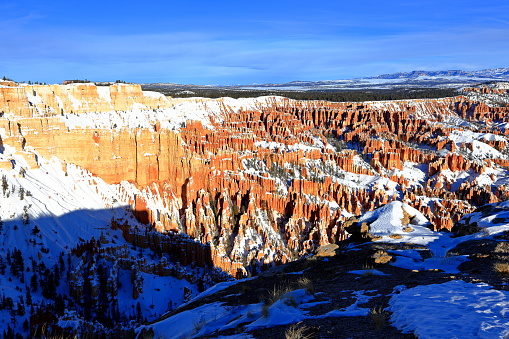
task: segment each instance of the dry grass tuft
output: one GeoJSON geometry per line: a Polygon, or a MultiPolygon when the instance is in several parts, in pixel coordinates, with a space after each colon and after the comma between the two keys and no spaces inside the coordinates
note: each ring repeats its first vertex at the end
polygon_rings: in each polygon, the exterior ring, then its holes
{"type": "Polygon", "coordinates": [[[305,277],[301,277],[297,282],[299,289],[304,289],[311,294],[313,294],[313,296],[315,292],[313,282],[309,278],[305,277]]]}
{"type": "Polygon", "coordinates": [[[310,331],[310,328],[304,325],[300,326],[300,323],[296,323],[298,324],[294,324],[288,328],[285,333],[285,339],[311,339],[315,336],[311,333],[305,333],[310,331]]]}
{"type": "Polygon", "coordinates": [[[499,242],[496,247],[494,251],[495,253],[504,254],[509,254],[509,242],[505,241],[501,242],[499,242]]]}
{"type": "Polygon", "coordinates": [[[493,269],[500,275],[509,275],[509,262],[505,262],[499,261],[500,262],[495,262],[493,265],[493,269]]]}
{"type": "MultiPolygon", "coordinates": [[[[268,295],[262,300],[264,303],[262,307],[262,315],[264,318],[268,316],[270,307],[279,300],[284,299],[285,304],[289,306],[297,307],[298,303],[292,295],[284,297],[286,294],[295,290],[288,281],[286,281],[279,285],[275,285],[272,290],[268,290],[268,295]]],[[[301,281],[304,286],[300,288],[307,288],[312,289],[312,283],[309,279],[301,281]]]]}
{"type": "Polygon", "coordinates": [[[367,263],[362,266],[362,270],[372,270],[374,269],[374,265],[372,264],[367,263]]]}
{"type": "Polygon", "coordinates": [[[285,294],[292,291],[293,289],[286,285],[287,286],[276,286],[271,290],[269,292],[268,298],[265,300],[268,302],[266,302],[269,306],[273,304],[277,301],[281,299],[285,294]]]}

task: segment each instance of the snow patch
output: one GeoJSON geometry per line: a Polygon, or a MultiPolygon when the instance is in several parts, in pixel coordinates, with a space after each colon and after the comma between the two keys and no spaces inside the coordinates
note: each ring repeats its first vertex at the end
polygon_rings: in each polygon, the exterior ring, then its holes
{"type": "Polygon", "coordinates": [[[509,292],[496,290],[486,284],[473,284],[460,281],[450,281],[446,283],[414,287],[393,295],[389,303],[389,309],[392,313],[391,321],[394,326],[406,333],[413,333],[421,339],[456,338],[505,338],[509,333],[509,323],[506,319],[509,315],[509,292]]]}

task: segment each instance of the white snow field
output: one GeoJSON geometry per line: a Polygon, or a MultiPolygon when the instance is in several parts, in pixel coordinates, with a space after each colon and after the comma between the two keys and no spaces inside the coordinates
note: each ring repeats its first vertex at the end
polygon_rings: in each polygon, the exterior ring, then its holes
{"type": "MultiPolygon", "coordinates": [[[[356,301],[348,307],[332,311],[326,314],[318,316],[309,316],[307,309],[324,302],[312,302],[316,298],[303,289],[298,289],[285,294],[264,310],[264,303],[233,306],[229,306],[219,302],[204,304],[191,310],[187,310],[151,325],[144,326],[138,329],[138,334],[143,329],[152,329],[156,338],[196,338],[237,327],[243,323],[246,331],[263,328],[297,323],[306,319],[317,319],[331,317],[366,316],[370,309],[357,306],[378,295],[369,295],[364,291],[350,291],[356,301]]],[[[237,334],[247,336],[247,333],[237,334]]]]}
{"type": "Polygon", "coordinates": [[[413,333],[421,339],[456,338],[506,338],[509,333],[509,292],[497,290],[486,284],[473,284],[458,280],[454,280],[442,284],[424,285],[401,291],[392,296],[389,309],[392,313],[391,321],[394,326],[406,333],[413,333]]]}

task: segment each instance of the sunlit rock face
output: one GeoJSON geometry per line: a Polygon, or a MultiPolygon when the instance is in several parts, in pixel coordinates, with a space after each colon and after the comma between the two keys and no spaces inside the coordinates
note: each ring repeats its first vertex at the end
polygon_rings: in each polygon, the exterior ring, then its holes
{"type": "MultiPolygon", "coordinates": [[[[509,108],[492,106],[463,96],[445,99],[355,103],[306,102],[274,97],[250,99],[199,99],[175,100],[156,93],[142,91],[139,85],[96,86],[88,84],[0,87],[0,128],[2,143],[26,154],[31,166],[38,167],[38,155],[46,158],[57,157],[66,164],[77,164],[110,184],[133,183],[139,191],[124,191],[125,196],[140,221],[151,224],[158,232],[171,231],[185,233],[209,246],[213,263],[237,277],[245,275],[250,271],[296,259],[320,246],[344,239],[348,235],[343,226],[352,217],[375,209],[392,201],[403,201],[424,215],[434,230],[451,229],[464,214],[472,212],[476,206],[506,200],[509,193],[507,189],[507,128],[509,108]]],[[[210,257],[199,254],[195,260],[208,261],[210,257]]],[[[507,96],[505,88],[494,94],[507,96]]],[[[488,93],[481,89],[471,92],[488,93]]]]}
{"type": "Polygon", "coordinates": [[[112,110],[119,111],[129,110],[135,106],[143,106],[153,109],[163,107],[169,102],[162,96],[158,95],[152,96],[144,94],[140,85],[122,84],[107,86],[96,86],[92,84],[71,84],[69,85],[41,85],[13,86],[0,88],[0,110],[10,115],[18,117],[30,117],[40,115],[52,115],[66,113],[107,112],[112,110]]]}

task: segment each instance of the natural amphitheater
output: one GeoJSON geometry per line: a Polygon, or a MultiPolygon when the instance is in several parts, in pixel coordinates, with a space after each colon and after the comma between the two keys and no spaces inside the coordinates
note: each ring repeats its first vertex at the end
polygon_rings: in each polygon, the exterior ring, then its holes
{"type": "Polygon", "coordinates": [[[509,143],[509,82],[495,81],[463,86],[447,97],[368,101],[300,100],[266,92],[264,96],[210,98],[194,96],[170,96],[134,83],[73,82],[55,85],[36,85],[4,80],[0,82],[0,167],[2,186],[0,197],[0,333],[6,338],[340,338],[501,338],[509,336],[509,143]]]}

